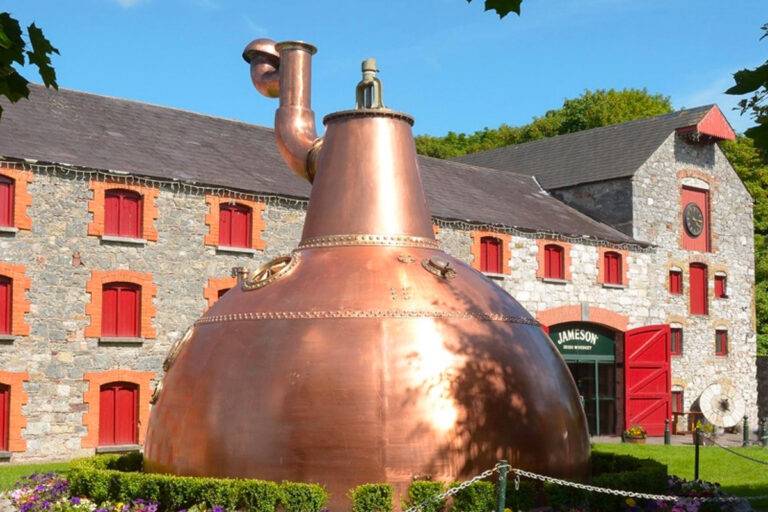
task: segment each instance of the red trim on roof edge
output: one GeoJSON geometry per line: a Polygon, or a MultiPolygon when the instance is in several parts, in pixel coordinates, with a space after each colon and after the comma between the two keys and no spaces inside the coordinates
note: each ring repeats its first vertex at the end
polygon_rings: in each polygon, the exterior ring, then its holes
{"type": "Polygon", "coordinates": [[[695,133],[700,136],[709,137],[716,140],[733,140],[737,137],[734,131],[718,106],[714,105],[696,125],[680,128],[676,131],[679,133],[695,133]]]}

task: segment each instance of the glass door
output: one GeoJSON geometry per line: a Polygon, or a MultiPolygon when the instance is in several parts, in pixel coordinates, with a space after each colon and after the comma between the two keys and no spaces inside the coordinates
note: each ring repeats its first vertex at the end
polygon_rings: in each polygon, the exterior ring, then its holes
{"type": "Polygon", "coordinates": [[[590,435],[594,435],[598,433],[598,406],[596,390],[596,381],[595,362],[567,362],[569,368],[576,384],[579,393],[582,398],[589,428],[590,435]]]}
{"type": "Polygon", "coordinates": [[[586,360],[566,362],[576,383],[578,391],[583,401],[589,429],[590,435],[611,435],[616,433],[616,376],[615,365],[613,361],[586,360]]]}

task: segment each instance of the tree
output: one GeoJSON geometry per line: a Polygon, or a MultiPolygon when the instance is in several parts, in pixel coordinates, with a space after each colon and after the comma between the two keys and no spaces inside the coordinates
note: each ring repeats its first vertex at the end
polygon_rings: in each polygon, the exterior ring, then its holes
{"type": "MultiPolygon", "coordinates": [[[[58,89],[55,71],[51,64],[50,55],[60,53],[44,35],[42,30],[33,23],[27,27],[26,33],[29,41],[29,47],[25,40],[19,22],[7,12],[0,12],[0,96],[4,96],[12,103],[29,96],[28,81],[17,71],[16,66],[23,66],[28,63],[36,66],[45,86],[58,89]]],[[[0,107],[0,117],[4,110],[0,107]]]]}
{"type": "Polygon", "coordinates": [[[644,89],[632,89],[616,90],[607,90],[587,91],[577,98],[565,100],[561,108],[547,112],[542,117],[534,118],[531,123],[516,128],[505,124],[495,129],[486,128],[468,135],[460,133],[450,132],[445,137],[438,137],[423,135],[416,138],[417,151],[422,154],[439,158],[450,158],[466,154],[573,132],[672,112],[672,107],[669,97],[657,94],[650,94],[644,89]]]}
{"type": "MultiPolygon", "coordinates": [[[[749,112],[751,116],[757,125],[746,130],[745,134],[754,140],[756,147],[768,152],[768,106],[766,102],[768,95],[768,60],[765,63],[753,69],[743,69],[732,75],[736,84],[724,92],[734,95],[742,95],[753,93],[750,97],[740,100],[738,104],[742,115],[749,112]]],[[[768,37],[768,24],[764,24],[761,28],[764,32],[760,40],[768,37]]]]}
{"type": "MultiPolygon", "coordinates": [[[[514,12],[520,16],[520,7],[523,0],[485,0],[485,11],[494,10],[498,14],[501,19],[511,12],[514,12]]],[[[468,4],[473,0],[467,0],[468,4]]]]}
{"type": "Polygon", "coordinates": [[[748,137],[740,136],[734,141],[726,141],[720,144],[722,149],[754,200],[755,258],[755,272],[756,284],[755,293],[757,324],[758,348],[758,354],[768,355],[768,163],[763,152],[755,147],[756,143],[748,137]]]}

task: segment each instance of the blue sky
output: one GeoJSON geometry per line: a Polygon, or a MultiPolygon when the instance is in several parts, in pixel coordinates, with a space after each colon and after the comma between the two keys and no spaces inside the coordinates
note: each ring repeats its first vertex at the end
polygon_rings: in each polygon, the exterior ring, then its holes
{"type": "MultiPolygon", "coordinates": [[[[275,103],[259,96],[250,84],[247,66],[239,57],[245,44],[257,37],[307,40],[320,48],[314,62],[313,107],[318,115],[352,107],[362,58],[377,57],[387,106],[416,116],[415,133],[443,134],[448,131],[472,131],[501,124],[522,124],[588,89],[639,87],[671,96],[675,107],[689,107],[717,101],[739,132],[752,124],[731,110],[737,99],[721,94],[732,82],[732,72],[764,62],[768,56],[768,39],[759,43],[760,25],[768,21],[768,1],[758,0],[524,0],[522,17],[512,14],[503,19],[482,10],[482,0],[388,0],[10,0],[2,5],[25,24],[35,20],[62,53],[53,60],[62,87],[163,105],[271,126],[275,103]]],[[[39,82],[31,69],[24,75],[39,82]]]]}

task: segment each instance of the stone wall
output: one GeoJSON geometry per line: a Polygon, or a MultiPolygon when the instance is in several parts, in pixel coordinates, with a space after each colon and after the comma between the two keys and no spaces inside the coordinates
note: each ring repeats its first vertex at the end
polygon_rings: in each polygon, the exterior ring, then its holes
{"type": "Polygon", "coordinates": [[[581,212],[622,232],[631,236],[633,235],[632,182],[630,178],[616,179],[570,186],[566,188],[548,190],[552,195],[581,212]]]}
{"type": "Polygon", "coordinates": [[[756,344],[754,309],[754,260],[752,199],[717,144],[694,144],[673,133],[640,168],[633,178],[634,237],[639,240],[650,241],[658,247],[649,266],[648,298],[653,305],[649,320],[655,322],[677,321],[682,325],[684,334],[683,355],[673,357],[673,384],[683,388],[686,409],[697,398],[706,386],[716,382],[734,384],[746,401],[751,424],[756,421],[757,409],[756,370],[755,364],[756,344]],[[682,225],[681,187],[684,183],[710,187],[712,252],[683,251],[681,244],[682,225]],[[707,263],[709,270],[709,315],[693,316],[688,313],[688,267],[691,262],[707,263]],[[668,271],[671,265],[683,268],[684,294],[672,297],[668,292],[668,271]],[[729,352],[727,356],[715,356],[715,330],[718,326],[729,330],[729,352]],[[713,298],[713,275],[717,270],[727,273],[728,299],[713,298]]]}

